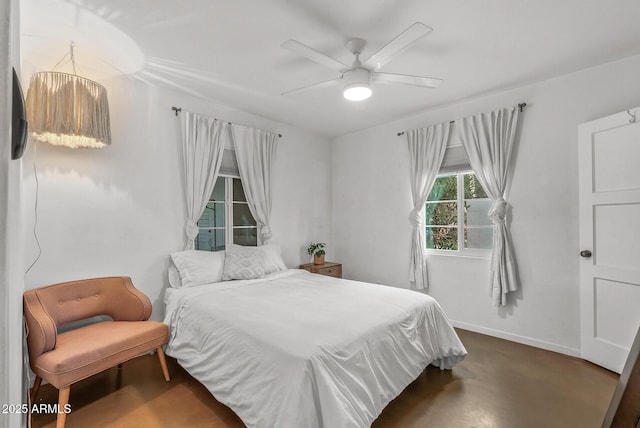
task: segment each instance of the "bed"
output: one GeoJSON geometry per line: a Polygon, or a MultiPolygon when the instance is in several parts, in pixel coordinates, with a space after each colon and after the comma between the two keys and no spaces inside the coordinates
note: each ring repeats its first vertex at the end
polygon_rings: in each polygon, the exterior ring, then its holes
{"type": "Polygon", "coordinates": [[[449,370],[466,356],[466,351],[437,302],[427,295],[408,290],[323,276],[296,269],[287,269],[265,274],[261,278],[221,281],[168,289],[165,295],[166,311],[165,321],[171,328],[166,352],[194,377],[204,384],[218,401],[230,407],[248,427],[326,427],[333,428],[368,427],[389,403],[430,364],[449,370]]]}

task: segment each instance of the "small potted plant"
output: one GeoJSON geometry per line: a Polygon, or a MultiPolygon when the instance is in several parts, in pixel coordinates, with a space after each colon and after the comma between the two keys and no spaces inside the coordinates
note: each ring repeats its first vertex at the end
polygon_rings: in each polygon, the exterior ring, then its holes
{"type": "Polygon", "coordinates": [[[314,265],[324,265],[324,260],[325,252],[324,248],[326,244],[324,243],[311,243],[308,248],[308,254],[314,256],[314,265]]]}

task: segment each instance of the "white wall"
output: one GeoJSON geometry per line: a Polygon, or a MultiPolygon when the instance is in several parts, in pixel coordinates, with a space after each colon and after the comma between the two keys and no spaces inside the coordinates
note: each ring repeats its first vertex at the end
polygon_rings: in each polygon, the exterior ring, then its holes
{"type": "MultiPolygon", "coordinates": [[[[163,317],[162,292],[167,285],[166,272],[170,252],[183,249],[185,212],[183,199],[181,153],[177,138],[178,120],[170,108],[176,106],[236,123],[270,130],[283,135],[278,144],[275,168],[272,217],[273,242],[281,244],[285,263],[291,268],[309,260],[303,251],[310,240],[327,239],[331,236],[331,146],[328,140],[301,130],[173,91],[162,90],[130,77],[121,77],[101,82],[107,87],[110,105],[113,144],[102,150],[72,150],[38,143],[36,157],[39,186],[37,234],[42,248],[42,255],[26,278],[27,288],[69,280],[108,275],[127,275],[132,277],[134,284],[149,296],[154,304],[153,319],[163,317]]],[[[26,266],[38,255],[32,231],[35,196],[35,181],[31,163],[33,147],[26,154],[24,193],[26,266]]]]}
{"type": "MultiPolygon", "coordinates": [[[[20,67],[19,46],[19,2],[15,0],[0,2],[0,89],[0,248],[0,302],[1,306],[0,357],[0,403],[8,404],[13,403],[18,404],[24,402],[24,389],[22,383],[22,295],[24,284],[21,272],[22,250],[19,232],[20,228],[21,160],[11,160],[12,65],[19,71],[20,67]]],[[[26,422],[22,415],[14,413],[0,415],[0,427],[22,426],[26,422]]]]}
{"type": "Polygon", "coordinates": [[[522,285],[521,290],[509,297],[510,305],[499,309],[492,307],[488,280],[490,260],[431,255],[428,260],[431,294],[439,301],[449,316],[459,326],[574,355],[579,355],[579,269],[577,127],[580,123],[640,105],[640,55],[512,90],[469,100],[335,139],[333,143],[333,228],[335,259],[343,263],[343,273],[349,278],[407,287],[410,228],[408,217],[411,207],[408,172],[408,154],[404,137],[396,137],[398,132],[523,102],[528,104],[520,119],[520,141],[515,154],[515,170],[510,200],[513,207],[512,230],[522,285]]]}

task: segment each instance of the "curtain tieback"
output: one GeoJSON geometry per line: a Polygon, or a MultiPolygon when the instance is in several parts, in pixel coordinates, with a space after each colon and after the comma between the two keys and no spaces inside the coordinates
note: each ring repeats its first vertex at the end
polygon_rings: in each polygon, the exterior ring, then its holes
{"type": "Polygon", "coordinates": [[[268,225],[261,223],[259,223],[260,228],[260,232],[262,236],[263,240],[267,240],[271,238],[272,237],[272,233],[270,228],[268,225]]]}
{"type": "Polygon", "coordinates": [[[197,236],[199,232],[199,229],[196,223],[190,219],[189,219],[186,224],[186,234],[189,239],[194,240],[197,236]]]}
{"type": "Polygon", "coordinates": [[[423,216],[421,210],[413,209],[410,213],[408,218],[410,222],[414,225],[418,226],[421,224],[423,216]]]}
{"type": "Polygon", "coordinates": [[[493,202],[488,214],[491,219],[493,224],[504,224],[505,220],[507,208],[507,203],[502,196],[493,202]]]}

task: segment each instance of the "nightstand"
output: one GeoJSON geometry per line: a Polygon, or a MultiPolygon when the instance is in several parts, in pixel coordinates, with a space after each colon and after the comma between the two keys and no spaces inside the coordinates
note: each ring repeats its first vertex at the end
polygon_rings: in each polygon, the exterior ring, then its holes
{"type": "Polygon", "coordinates": [[[321,265],[316,265],[312,263],[303,264],[298,267],[300,268],[309,271],[309,272],[338,278],[342,278],[342,263],[326,262],[321,265]]]}

